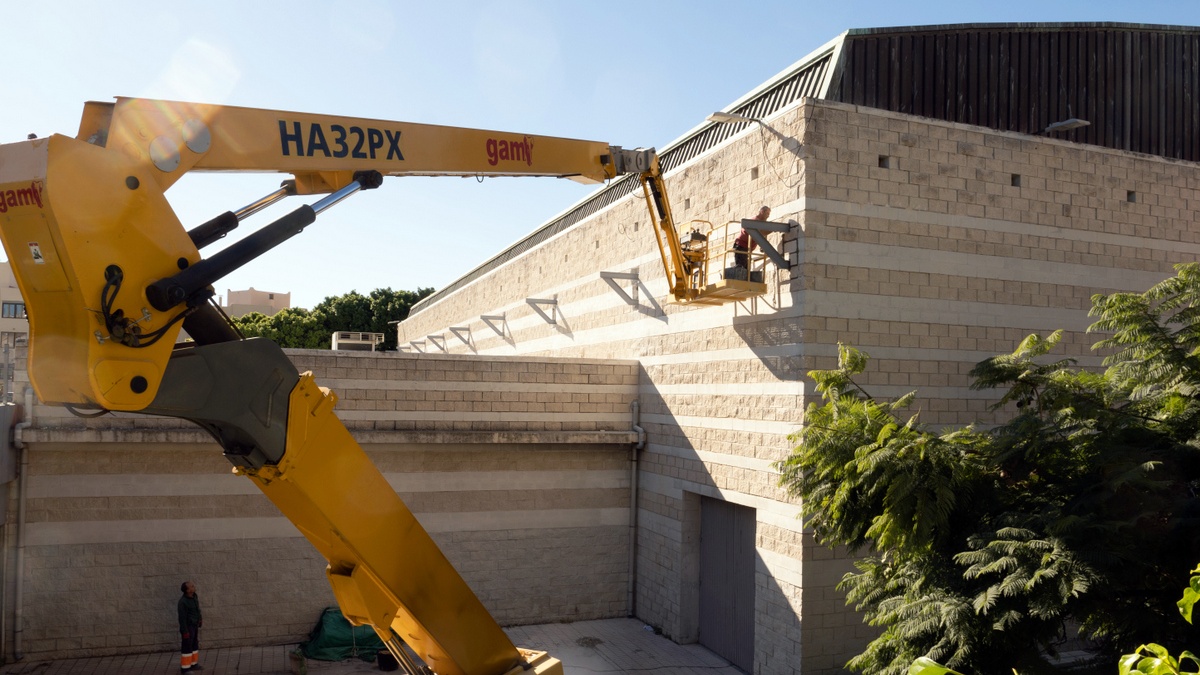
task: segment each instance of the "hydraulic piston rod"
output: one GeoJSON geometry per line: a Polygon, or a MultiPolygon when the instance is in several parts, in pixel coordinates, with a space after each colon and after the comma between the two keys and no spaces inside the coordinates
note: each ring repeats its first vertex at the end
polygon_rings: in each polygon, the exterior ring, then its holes
{"type": "Polygon", "coordinates": [[[204,259],[174,275],[152,283],[146,289],[147,298],[156,310],[165,311],[189,300],[222,278],[299,233],[316,219],[316,215],[362,189],[373,189],[382,183],[382,175],[376,171],[357,173],[353,182],[313,204],[300,207],[209,258],[204,259]]]}
{"type": "Polygon", "coordinates": [[[286,181],[280,189],[234,212],[228,211],[188,231],[188,235],[197,249],[201,249],[226,236],[229,232],[238,227],[240,221],[274,204],[288,196],[295,194],[295,188],[294,181],[286,181]]]}

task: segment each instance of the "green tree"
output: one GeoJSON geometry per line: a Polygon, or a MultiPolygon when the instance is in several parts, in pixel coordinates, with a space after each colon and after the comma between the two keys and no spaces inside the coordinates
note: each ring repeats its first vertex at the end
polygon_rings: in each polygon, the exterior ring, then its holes
{"type": "MultiPolygon", "coordinates": [[[[1167,648],[1155,643],[1139,645],[1132,653],[1123,655],[1118,662],[1118,675],[1200,675],[1200,658],[1191,652],[1185,650],[1177,657],[1172,656],[1167,648]]],[[[1176,604],[1183,619],[1191,625],[1194,607],[1200,600],[1200,565],[1191,571],[1192,575],[1182,597],[1176,604]]],[[[919,657],[908,670],[908,675],[963,675],[955,671],[951,670],[926,657],[919,657]]]]}
{"type": "Polygon", "coordinates": [[[369,297],[373,316],[372,331],[385,333],[385,341],[382,348],[386,350],[396,350],[397,333],[393,324],[407,318],[413,305],[435,292],[432,287],[419,288],[415,291],[393,291],[390,287],[372,291],[369,297]]]}
{"type": "Polygon", "coordinates": [[[1165,609],[1200,552],[1197,493],[1200,476],[1200,266],[1181,266],[1176,276],[1142,294],[1117,294],[1093,298],[1094,329],[1111,334],[1096,346],[1110,351],[1103,374],[1080,369],[1071,361],[1049,359],[1062,334],[1027,337],[1013,353],[990,358],[973,369],[974,388],[998,390],[997,408],[1010,412],[1009,421],[994,428],[933,430],[920,423],[918,414],[902,416],[915,394],[892,401],[877,400],[854,381],[868,365],[866,355],[842,345],[837,370],[810,373],[823,400],[808,407],[794,453],[779,465],[782,484],[801,498],[804,514],[821,543],[867,552],[841,584],[849,600],[883,633],[848,665],[870,673],[901,674],[919,657],[929,657],[952,668],[977,673],[1053,671],[1048,659],[1069,618],[1081,623],[1084,635],[1100,640],[1114,654],[1154,638],[1172,645],[1188,637],[1165,609]]]}
{"type": "Polygon", "coordinates": [[[271,316],[255,312],[233,319],[235,326],[247,337],[263,337],[271,340],[284,347],[295,348],[329,348],[330,344],[329,335],[319,318],[305,308],[287,308],[271,316]]]}
{"type": "Polygon", "coordinates": [[[370,331],[374,319],[369,298],[360,294],[356,290],[343,295],[327,297],[313,308],[313,312],[319,319],[330,333],[337,331],[370,331]]]}
{"type": "Polygon", "coordinates": [[[327,297],[311,311],[301,308],[285,309],[270,317],[257,312],[233,319],[235,325],[246,337],[266,337],[287,348],[307,348],[330,349],[333,331],[351,331],[383,333],[385,337],[381,350],[394,350],[396,346],[396,330],[390,323],[406,319],[413,304],[433,293],[433,288],[420,288],[415,291],[394,291],[390,288],[373,290],[368,297],[353,291],[344,295],[327,297]]]}
{"type": "MultiPolygon", "coordinates": [[[[1200,675],[1200,658],[1189,651],[1184,651],[1177,657],[1173,657],[1167,649],[1155,643],[1140,645],[1133,653],[1122,656],[1119,663],[1118,675],[1144,674],[1149,675],[1200,675]]],[[[1176,603],[1180,613],[1187,623],[1192,624],[1194,607],[1200,600],[1200,565],[1191,571],[1191,578],[1182,598],[1176,603]]]]}

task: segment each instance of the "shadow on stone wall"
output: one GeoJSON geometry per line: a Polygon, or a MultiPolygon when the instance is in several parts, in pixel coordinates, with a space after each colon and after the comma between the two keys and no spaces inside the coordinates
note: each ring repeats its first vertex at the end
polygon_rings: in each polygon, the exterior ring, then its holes
{"type": "Polygon", "coordinates": [[[732,326],[734,330],[757,356],[764,367],[780,381],[800,381],[811,367],[806,365],[804,357],[804,332],[802,326],[802,317],[766,318],[758,316],[734,317],[732,326]]]}
{"type": "MultiPolygon", "coordinates": [[[[757,618],[755,628],[754,666],[757,672],[787,672],[803,663],[806,671],[810,663],[802,661],[801,639],[803,626],[800,609],[801,589],[786,590],[770,573],[763,573],[769,569],[761,555],[756,555],[756,584],[755,613],[757,618]]],[[[812,590],[819,593],[820,589],[812,590]]]]}
{"type": "Polygon", "coordinates": [[[665,323],[667,319],[665,311],[662,306],[658,303],[653,294],[645,284],[639,280],[636,282],[639,293],[636,297],[639,301],[635,307],[636,311],[645,316],[658,319],[665,323]]]}

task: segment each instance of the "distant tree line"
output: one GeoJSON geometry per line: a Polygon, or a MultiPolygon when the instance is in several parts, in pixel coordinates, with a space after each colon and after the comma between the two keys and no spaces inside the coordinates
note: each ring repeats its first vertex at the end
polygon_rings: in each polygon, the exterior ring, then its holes
{"type": "Polygon", "coordinates": [[[380,350],[397,350],[396,328],[388,322],[405,320],[414,304],[433,293],[434,288],[419,288],[415,291],[394,291],[390,288],[373,290],[367,297],[355,291],[339,296],[327,297],[313,309],[289,308],[270,316],[254,312],[232,320],[245,337],[265,337],[286,348],[330,349],[332,333],[339,331],[350,331],[384,333],[385,338],[380,350]]]}

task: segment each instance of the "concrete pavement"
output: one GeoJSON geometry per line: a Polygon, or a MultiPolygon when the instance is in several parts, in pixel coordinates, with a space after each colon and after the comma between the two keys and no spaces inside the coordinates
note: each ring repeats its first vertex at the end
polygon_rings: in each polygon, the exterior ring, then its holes
{"type": "MultiPolygon", "coordinates": [[[[606,620],[514,627],[506,630],[517,645],[548,651],[562,661],[567,675],[619,674],[640,671],[651,671],[658,675],[686,675],[696,673],[716,675],[737,675],[742,672],[700,645],[678,645],[645,629],[641,622],[631,619],[606,620]]],[[[179,673],[177,652],[145,654],[51,661],[26,661],[0,667],[0,675],[175,675],[179,673]]],[[[295,672],[288,658],[296,644],[257,647],[233,647],[201,650],[202,675],[291,675],[295,672]]],[[[306,665],[309,675],[362,675],[381,672],[376,663],[360,661],[327,662],[308,660],[306,665]]]]}

